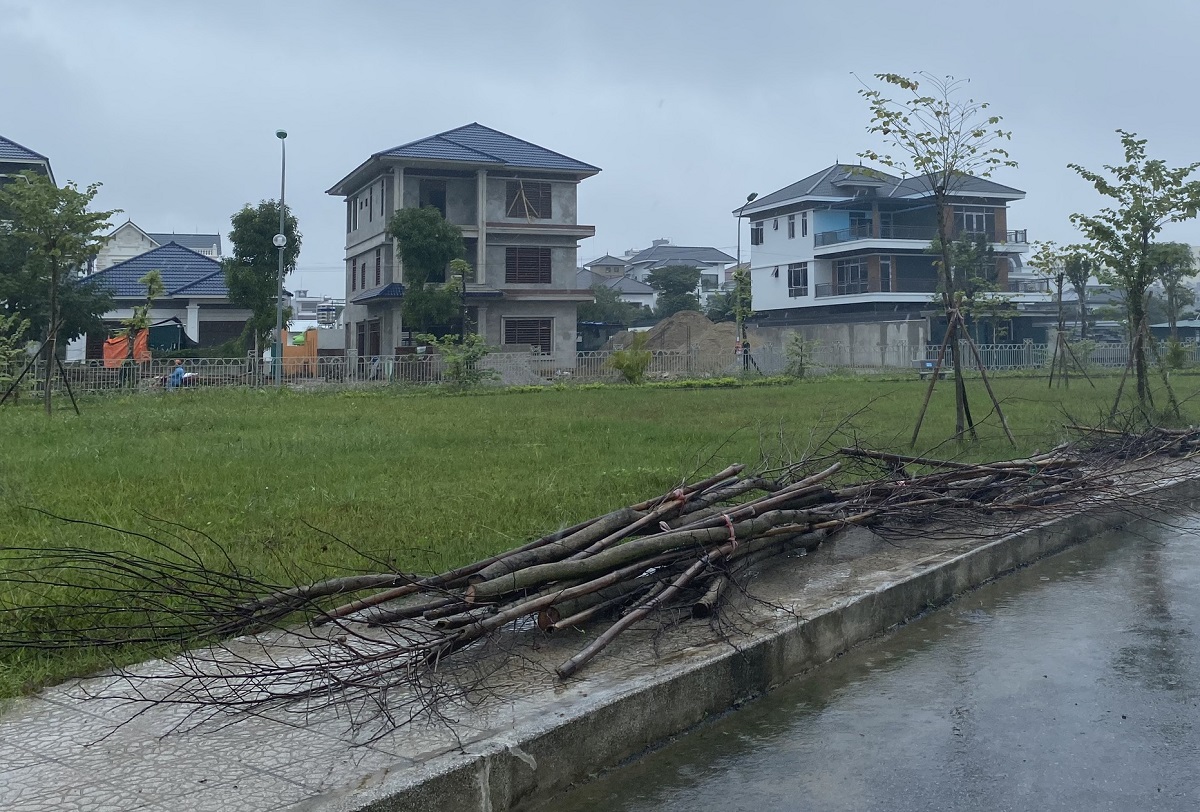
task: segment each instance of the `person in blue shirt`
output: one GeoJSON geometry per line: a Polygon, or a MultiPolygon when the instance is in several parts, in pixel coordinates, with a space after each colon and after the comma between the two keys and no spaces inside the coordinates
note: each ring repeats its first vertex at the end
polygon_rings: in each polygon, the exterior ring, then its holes
{"type": "Polygon", "coordinates": [[[182,386],[185,378],[185,372],[182,361],[177,358],[174,362],[175,368],[170,374],[167,382],[168,388],[173,389],[178,388],[182,386]]]}

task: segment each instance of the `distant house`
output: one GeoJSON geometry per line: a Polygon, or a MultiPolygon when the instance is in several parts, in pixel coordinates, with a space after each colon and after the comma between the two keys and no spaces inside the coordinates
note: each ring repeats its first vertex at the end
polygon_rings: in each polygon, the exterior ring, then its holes
{"type": "Polygon", "coordinates": [[[0,135],[0,186],[16,180],[15,176],[24,171],[32,171],[47,176],[53,184],[55,181],[48,158],[0,135]]]}
{"type": "MultiPolygon", "coordinates": [[[[113,332],[122,328],[121,320],[131,317],[133,307],[145,303],[146,288],[138,280],[152,270],[158,270],[163,278],[165,294],[154,302],[150,318],[153,323],[178,318],[189,340],[203,347],[220,345],[241,335],[251,312],[231,304],[222,268],[218,261],[173,242],[168,243],[95,273],[92,279],[112,293],[117,307],[104,316],[105,325],[113,332]]],[[[101,358],[102,343],[109,335],[90,335],[86,336],[86,357],[101,358]]]]}
{"type": "MultiPolygon", "coordinates": [[[[755,312],[780,324],[835,324],[926,319],[924,312],[930,311],[938,284],[937,260],[928,249],[939,232],[932,192],[924,178],[903,178],[862,166],[835,164],[733,210],[733,215],[750,220],[752,300],[755,312]]],[[[996,265],[990,276],[999,290],[1011,295],[1016,309],[1046,304],[1045,282],[1023,268],[1021,256],[1028,248],[1026,230],[1011,229],[1008,205],[1025,197],[1025,192],[982,178],[964,175],[950,194],[952,205],[947,215],[953,236],[983,239],[994,253],[996,265]]],[[[1030,319],[1015,319],[1005,332],[1010,340],[1046,340],[1030,319]]]]}
{"type": "Polygon", "coordinates": [[[702,307],[706,305],[708,297],[719,291],[724,280],[726,267],[736,262],[735,258],[713,247],[681,246],[671,245],[667,239],[653,240],[651,247],[640,251],[630,251],[625,259],[627,275],[644,283],[651,272],[669,267],[687,267],[700,271],[700,297],[702,307]]]}
{"type": "Polygon", "coordinates": [[[626,276],[609,276],[598,273],[593,270],[578,270],[576,276],[576,286],[581,289],[590,289],[600,285],[619,292],[621,300],[629,303],[643,305],[653,308],[656,302],[657,291],[647,284],[626,276]]]}
{"type": "Polygon", "coordinates": [[[627,261],[623,259],[611,256],[607,254],[599,258],[583,265],[584,267],[594,273],[604,276],[622,276],[626,274],[627,266],[627,261]]]}
{"type": "Polygon", "coordinates": [[[114,229],[107,237],[93,264],[92,272],[102,271],[118,263],[135,257],[172,242],[178,245],[215,260],[221,257],[221,238],[219,234],[183,234],[146,232],[130,220],[114,229]]]}
{"type": "Polygon", "coordinates": [[[385,231],[396,210],[432,206],[463,232],[467,261],[475,271],[465,290],[469,324],[491,345],[514,350],[532,350],[555,357],[556,362],[573,365],[576,342],[576,308],[592,294],[575,286],[578,240],[595,235],[595,227],[577,223],[577,191],[579,182],[600,172],[599,168],[482,125],[474,123],[375,153],[327,191],[346,200],[346,324],[348,348],[362,357],[392,354],[413,343],[411,333],[402,322],[404,275],[396,244],[385,231]]]}

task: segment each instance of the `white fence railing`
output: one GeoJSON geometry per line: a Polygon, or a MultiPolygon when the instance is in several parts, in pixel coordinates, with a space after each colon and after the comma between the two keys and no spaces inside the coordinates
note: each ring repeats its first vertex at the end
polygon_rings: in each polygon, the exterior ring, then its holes
{"type": "MultiPolygon", "coordinates": [[[[852,345],[835,343],[807,345],[800,354],[769,346],[752,348],[748,359],[734,353],[692,350],[653,350],[646,375],[647,379],[698,378],[740,374],[745,371],[767,375],[780,374],[802,366],[805,374],[827,374],[832,372],[881,373],[912,369],[936,358],[939,345],[852,345]]],[[[298,385],[392,383],[431,384],[448,382],[447,372],[441,356],[411,354],[368,358],[351,356],[286,359],[283,372],[285,381],[298,385]]],[[[611,366],[610,351],[577,352],[572,364],[562,364],[555,356],[499,352],[488,355],[480,365],[493,371],[492,381],[501,385],[540,384],[556,381],[589,382],[620,382],[621,374],[611,366]]],[[[76,394],[165,389],[174,366],[169,360],[157,359],[147,363],[126,362],[113,368],[100,361],[64,364],[61,373],[53,369],[52,388],[64,392],[64,378],[76,394]]],[[[275,383],[270,365],[252,358],[186,359],[184,387],[239,386],[263,386],[275,383]]],[[[1028,343],[978,345],[979,352],[988,370],[1026,370],[1047,367],[1053,354],[1053,345],[1028,343]]],[[[1081,342],[1071,345],[1080,361],[1093,368],[1123,368],[1129,359],[1126,344],[1096,344],[1081,342]]],[[[17,391],[22,394],[41,389],[43,377],[40,360],[31,367],[17,391]]],[[[25,363],[0,366],[0,394],[6,391],[25,363]]],[[[1200,344],[1183,344],[1183,363],[1200,364],[1200,344]]],[[[965,343],[960,347],[967,370],[976,365],[965,343]]],[[[950,367],[949,351],[943,364],[950,367]]]]}

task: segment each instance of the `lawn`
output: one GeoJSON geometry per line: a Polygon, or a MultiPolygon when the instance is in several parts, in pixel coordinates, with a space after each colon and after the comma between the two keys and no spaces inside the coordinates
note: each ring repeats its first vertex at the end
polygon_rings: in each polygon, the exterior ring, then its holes
{"type": "MultiPolygon", "coordinates": [[[[235,562],[267,580],[293,580],[297,568],[315,577],[358,567],[380,569],[333,539],[404,570],[433,571],[464,563],[604,511],[663,492],[687,477],[709,473],[733,461],[758,465],[765,455],[800,454],[854,412],[841,435],[876,447],[905,449],[925,386],[915,379],[883,381],[824,378],[773,386],[693,389],[614,387],[457,395],[381,390],[323,392],[202,390],[84,400],[80,418],[63,409],[47,420],[33,405],[0,409],[0,516],[8,546],[114,545],[139,547],[145,543],[94,527],[66,523],[45,513],[153,533],[155,517],[202,531],[221,543],[235,562]]],[[[1117,380],[1073,381],[1070,389],[1048,389],[1044,379],[1010,377],[995,382],[1019,446],[1009,447],[977,381],[971,393],[977,418],[984,417],[981,442],[962,448],[946,442],[954,421],[951,383],[938,385],[919,451],[977,459],[1005,457],[1047,448],[1068,437],[1061,426],[1071,417],[1096,424],[1111,402],[1117,380]]],[[[0,654],[0,697],[103,663],[98,655],[53,656],[26,652],[0,654]]],[[[1187,412],[1200,385],[1200,377],[1178,376],[1174,383],[1187,412]]],[[[0,585],[0,605],[23,601],[21,590],[0,585]]]]}

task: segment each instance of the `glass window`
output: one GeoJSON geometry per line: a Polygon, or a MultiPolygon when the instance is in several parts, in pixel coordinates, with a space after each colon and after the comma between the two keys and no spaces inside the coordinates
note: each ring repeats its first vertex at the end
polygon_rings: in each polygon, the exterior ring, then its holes
{"type": "Polygon", "coordinates": [[[787,224],[788,239],[794,239],[796,235],[796,214],[789,214],[787,224]]]}
{"type": "Polygon", "coordinates": [[[880,272],[880,292],[892,292],[892,256],[882,256],[879,258],[880,272]]]}
{"type": "Polygon", "coordinates": [[[762,221],[751,223],[751,245],[759,245],[763,244],[764,238],[764,225],[762,221]]]}
{"type": "Polygon", "coordinates": [[[836,295],[848,295],[866,293],[868,288],[868,276],[866,260],[862,257],[835,260],[834,266],[835,272],[835,289],[836,295]]]}
{"type": "Polygon", "coordinates": [[[808,262],[799,262],[788,264],[788,296],[792,298],[808,296],[808,262]]]}

